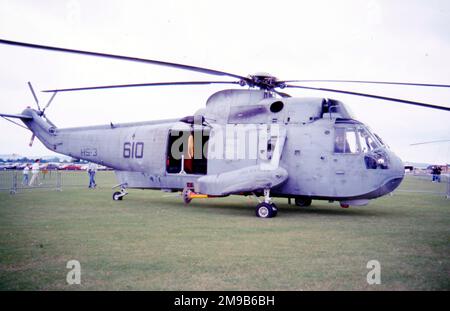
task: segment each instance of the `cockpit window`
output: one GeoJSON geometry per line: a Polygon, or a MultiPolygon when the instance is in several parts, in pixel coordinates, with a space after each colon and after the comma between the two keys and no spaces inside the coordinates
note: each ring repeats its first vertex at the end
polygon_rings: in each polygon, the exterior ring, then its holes
{"type": "Polygon", "coordinates": [[[338,127],[335,131],[335,138],[334,153],[359,153],[360,151],[358,140],[356,134],[356,129],[352,127],[350,128],[338,127]]]}
{"type": "Polygon", "coordinates": [[[340,125],[335,127],[335,132],[334,153],[368,153],[381,147],[385,146],[379,137],[372,133],[370,131],[368,128],[362,125],[340,125]]]}
{"type": "Polygon", "coordinates": [[[389,146],[375,133],[373,133],[374,135],[381,145],[386,147],[389,148],[389,146]]]}
{"type": "Polygon", "coordinates": [[[358,143],[355,129],[348,129],[347,127],[346,132],[346,152],[349,153],[357,153],[361,152],[358,150],[360,149],[358,143]]]}
{"type": "Polygon", "coordinates": [[[358,132],[359,140],[361,145],[361,149],[363,153],[366,153],[371,151],[379,147],[380,147],[379,142],[378,143],[372,134],[364,128],[359,128],[357,132],[358,132]]]}

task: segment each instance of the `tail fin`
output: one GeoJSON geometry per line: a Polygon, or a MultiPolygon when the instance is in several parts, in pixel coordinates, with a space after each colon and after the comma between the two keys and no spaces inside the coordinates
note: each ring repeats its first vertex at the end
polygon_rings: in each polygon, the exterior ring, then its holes
{"type": "Polygon", "coordinates": [[[33,119],[33,117],[29,115],[19,114],[8,114],[0,113],[0,117],[7,118],[16,118],[24,120],[29,120],[33,119]]]}
{"type": "Polygon", "coordinates": [[[40,141],[42,141],[47,148],[52,149],[54,145],[54,143],[56,128],[54,124],[48,120],[44,119],[41,112],[30,108],[26,108],[21,114],[8,114],[0,113],[0,117],[2,117],[16,124],[22,126],[8,118],[13,118],[20,119],[31,132],[33,133],[32,138],[29,144],[31,148],[34,138],[34,136],[38,137],[40,141]]]}

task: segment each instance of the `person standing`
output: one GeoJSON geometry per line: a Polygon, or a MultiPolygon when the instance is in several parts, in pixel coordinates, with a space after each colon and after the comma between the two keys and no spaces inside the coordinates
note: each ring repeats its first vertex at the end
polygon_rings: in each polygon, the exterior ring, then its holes
{"type": "Polygon", "coordinates": [[[39,164],[40,160],[38,158],[33,164],[31,169],[32,175],[32,177],[30,181],[29,186],[32,186],[36,184],[41,185],[41,183],[39,183],[39,173],[40,169],[39,164]]]}
{"type": "Polygon", "coordinates": [[[89,182],[89,188],[96,188],[95,175],[98,169],[97,164],[91,162],[88,166],[89,182]]]}
{"type": "Polygon", "coordinates": [[[27,163],[24,168],[23,171],[23,178],[22,185],[28,185],[29,181],[30,167],[28,166],[31,166],[27,163]]]}
{"type": "Polygon", "coordinates": [[[436,169],[436,181],[440,183],[441,181],[441,174],[442,170],[440,166],[437,166],[436,169]]]}

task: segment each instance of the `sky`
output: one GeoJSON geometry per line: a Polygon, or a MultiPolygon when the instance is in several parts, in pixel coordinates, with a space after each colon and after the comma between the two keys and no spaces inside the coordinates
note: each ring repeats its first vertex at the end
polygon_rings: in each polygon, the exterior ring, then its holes
{"type": "MultiPolygon", "coordinates": [[[[258,72],[267,72],[281,79],[338,79],[450,84],[450,2],[434,0],[302,1],[236,1],[174,1],[40,1],[0,0],[0,38],[10,40],[153,59],[210,68],[244,76],[258,72]]],[[[0,113],[19,113],[27,106],[36,106],[26,83],[31,80],[41,103],[45,105],[51,95],[37,91],[48,89],[114,84],[177,81],[231,79],[158,66],[0,45],[0,113]]],[[[210,95],[225,87],[221,86],[199,86],[155,87],[59,93],[47,111],[47,116],[59,127],[65,127],[174,118],[190,115],[203,106],[210,95]]],[[[285,88],[294,97],[326,97],[341,100],[351,109],[356,119],[366,124],[389,144],[391,149],[405,161],[450,164],[450,142],[411,146],[419,142],[450,139],[450,112],[348,95],[285,88]]],[[[450,107],[450,88],[431,88],[404,86],[366,85],[335,83],[309,83],[310,86],[334,88],[400,98],[450,107]]],[[[31,133],[0,118],[0,154],[17,154],[29,156],[53,155],[37,140],[29,147],[31,133]]]]}

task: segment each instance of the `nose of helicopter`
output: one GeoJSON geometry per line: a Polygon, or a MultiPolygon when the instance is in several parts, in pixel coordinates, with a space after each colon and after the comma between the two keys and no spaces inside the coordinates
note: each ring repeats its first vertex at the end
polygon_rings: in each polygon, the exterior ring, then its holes
{"type": "Polygon", "coordinates": [[[399,181],[403,180],[405,173],[404,164],[402,160],[393,152],[391,151],[389,151],[389,155],[391,160],[391,169],[393,177],[402,179],[399,181]]]}
{"type": "Polygon", "coordinates": [[[401,159],[393,152],[389,150],[384,151],[387,153],[390,160],[390,167],[386,170],[387,176],[386,180],[383,184],[378,190],[378,196],[382,196],[387,194],[395,190],[401,183],[404,177],[405,172],[404,169],[404,165],[401,159]]]}

